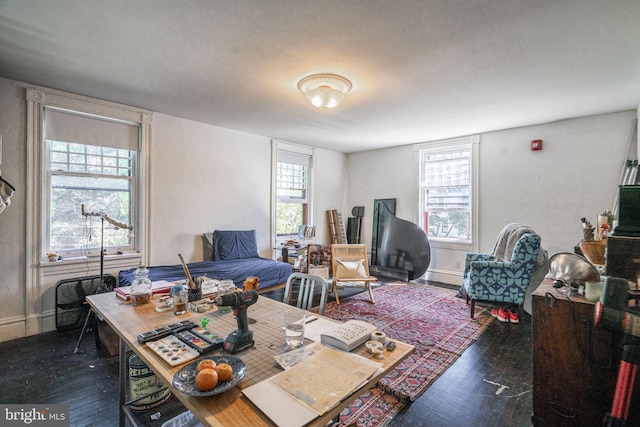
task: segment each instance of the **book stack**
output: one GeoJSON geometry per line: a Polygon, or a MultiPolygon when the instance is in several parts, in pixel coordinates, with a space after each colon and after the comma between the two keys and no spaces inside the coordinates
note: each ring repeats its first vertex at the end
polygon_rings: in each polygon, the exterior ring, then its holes
{"type": "MultiPolygon", "coordinates": [[[[174,285],[174,283],[166,281],[153,281],[152,284],[152,291],[153,295],[158,294],[168,293],[174,285]]],[[[114,289],[116,296],[126,301],[130,301],[131,286],[124,286],[122,287],[118,287],[114,289]]]]}

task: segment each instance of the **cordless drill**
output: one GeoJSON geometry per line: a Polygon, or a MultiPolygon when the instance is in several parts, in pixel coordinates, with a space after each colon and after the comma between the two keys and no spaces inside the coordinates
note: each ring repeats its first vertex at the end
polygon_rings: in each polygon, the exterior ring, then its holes
{"type": "Polygon", "coordinates": [[[216,306],[231,306],[237,319],[238,329],[227,336],[223,346],[224,350],[232,354],[236,353],[251,347],[254,345],[253,332],[248,328],[247,307],[257,302],[258,296],[258,292],[254,290],[243,292],[235,292],[219,296],[215,300],[216,306]]]}

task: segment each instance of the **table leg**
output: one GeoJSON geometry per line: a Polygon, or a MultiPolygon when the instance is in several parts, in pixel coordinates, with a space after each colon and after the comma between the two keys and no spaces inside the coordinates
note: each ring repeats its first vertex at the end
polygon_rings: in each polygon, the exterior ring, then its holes
{"type": "Polygon", "coordinates": [[[127,369],[126,353],[127,347],[125,342],[121,337],[119,340],[119,427],[125,427],[125,416],[124,407],[126,400],[126,389],[127,377],[126,373],[127,369]]]}

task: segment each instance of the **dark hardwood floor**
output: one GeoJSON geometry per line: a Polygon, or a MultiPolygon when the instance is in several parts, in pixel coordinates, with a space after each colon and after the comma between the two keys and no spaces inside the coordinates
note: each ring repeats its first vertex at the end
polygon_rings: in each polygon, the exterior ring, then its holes
{"type": "MultiPolygon", "coordinates": [[[[424,394],[393,419],[390,426],[440,426],[457,427],[530,426],[532,410],[532,379],[531,324],[530,316],[526,315],[520,324],[505,324],[495,321],[424,394]]],[[[60,403],[70,405],[70,426],[116,426],[118,422],[118,357],[104,357],[95,347],[93,331],[84,337],[79,354],[74,352],[80,330],[62,332],[56,331],[0,343],[0,352],[3,356],[3,362],[0,366],[0,403],[60,403]]],[[[151,425],[159,425],[160,421],[151,421],[147,416],[164,411],[163,421],[181,411],[174,405],[166,405],[141,414],[139,418],[147,419],[151,425]]],[[[265,295],[281,299],[281,293],[275,292],[265,295]]]]}

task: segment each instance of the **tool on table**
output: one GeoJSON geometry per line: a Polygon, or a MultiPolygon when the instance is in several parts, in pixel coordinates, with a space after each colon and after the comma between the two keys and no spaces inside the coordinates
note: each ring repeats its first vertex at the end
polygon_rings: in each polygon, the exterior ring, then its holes
{"type": "MultiPolygon", "coordinates": [[[[246,291],[253,290],[258,291],[259,289],[259,284],[260,280],[258,277],[252,276],[248,276],[244,282],[243,285],[243,290],[246,291]]],[[[256,319],[248,318],[248,324],[252,324],[256,323],[256,319]]]]}
{"type": "Polygon", "coordinates": [[[250,277],[247,277],[243,284],[243,289],[244,291],[255,290],[259,290],[259,284],[260,280],[258,277],[252,276],[248,276],[250,277]]]}
{"type": "Polygon", "coordinates": [[[236,292],[219,296],[215,300],[216,306],[231,306],[236,317],[238,326],[237,330],[228,335],[224,343],[224,350],[233,354],[248,348],[254,345],[253,332],[248,328],[247,307],[257,302],[258,296],[258,292],[254,290],[244,292],[236,292]]]}
{"type": "Polygon", "coordinates": [[[196,286],[193,280],[186,264],[181,254],[179,253],[178,255],[181,261],[183,269],[187,277],[188,282],[191,289],[196,289],[196,286]]]}

